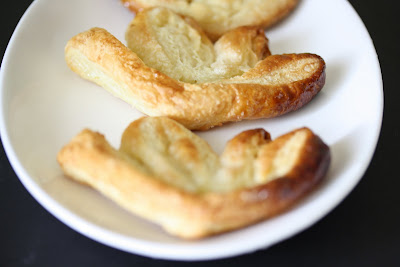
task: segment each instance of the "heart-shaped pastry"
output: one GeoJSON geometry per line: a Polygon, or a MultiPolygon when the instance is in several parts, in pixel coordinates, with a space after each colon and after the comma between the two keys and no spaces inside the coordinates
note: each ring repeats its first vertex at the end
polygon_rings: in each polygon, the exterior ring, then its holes
{"type": "Polygon", "coordinates": [[[257,26],[265,28],[270,26],[282,19],[294,9],[299,0],[217,0],[217,1],[203,0],[120,0],[131,10],[135,12],[141,11],[145,8],[155,7],[159,6],[168,8],[178,13],[191,17],[196,20],[212,40],[216,40],[226,32],[237,27],[246,25],[257,26]]]}
{"type": "Polygon", "coordinates": [[[86,129],[73,138],[71,142],[61,149],[57,158],[60,165],[67,176],[93,187],[127,210],[162,226],[170,234],[185,238],[199,238],[243,227],[281,213],[296,204],[318,184],[326,174],[330,161],[329,147],[309,129],[302,128],[281,136],[272,141],[269,134],[261,129],[248,130],[239,134],[229,141],[222,155],[218,156],[205,141],[180,124],[166,117],[144,117],[131,123],[124,132],[119,150],[113,149],[101,134],[86,129]]]}
{"type": "Polygon", "coordinates": [[[178,121],[190,129],[207,129],[225,122],[274,117],[297,109],[309,102],[321,89],[325,82],[325,63],[320,56],[312,54],[299,54],[269,55],[268,42],[262,30],[252,27],[240,27],[225,34],[213,45],[193,20],[176,14],[166,8],[154,8],[140,12],[129,26],[126,35],[129,48],[104,29],[95,28],[79,34],[71,39],[66,45],[65,54],[68,66],[82,77],[98,84],[113,94],[150,116],[167,116],[178,121]]]}

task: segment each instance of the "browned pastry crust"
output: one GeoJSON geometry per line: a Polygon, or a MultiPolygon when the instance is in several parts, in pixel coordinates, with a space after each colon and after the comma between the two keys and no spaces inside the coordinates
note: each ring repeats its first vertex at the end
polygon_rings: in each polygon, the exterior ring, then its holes
{"type": "Polygon", "coordinates": [[[189,239],[199,238],[243,227],[281,213],[296,204],[314,188],[326,174],[330,161],[329,147],[309,129],[302,128],[281,136],[272,141],[269,134],[261,129],[249,130],[241,133],[228,142],[224,152],[219,158],[206,142],[178,123],[166,117],[146,117],[132,122],[124,132],[119,151],[112,148],[101,134],[85,129],[59,152],[57,159],[64,172],[73,179],[90,185],[126,209],[134,213],[162,226],[170,234],[189,239]]]}
{"type": "Polygon", "coordinates": [[[252,27],[240,27],[226,34],[213,46],[204,34],[192,25],[195,22],[177,18],[172,12],[158,8],[145,11],[137,15],[128,29],[127,38],[131,48],[136,46],[137,53],[132,51],[104,29],[95,28],[79,34],[69,41],[65,50],[66,61],[69,67],[83,78],[93,81],[146,114],[152,116],[167,116],[178,121],[190,129],[199,129],[204,130],[224,123],[246,119],[268,118],[278,116],[298,109],[310,101],[322,88],[325,82],[325,62],[319,55],[305,53],[299,54],[269,55],[268,42],[262,30],[252,27]],[[171,37],[170,31],[155,33],[157,14],[168,15],[170,19],[168,23],[174,23],[172,29],[177,34],[171,37]],[[193,54],[204,61],[196,59],[195,67],[189,66],[192,62],[188,56],[178,58],[180,54],[193,54]],[[185,28],[185,33],[175,31],[178,27],[185,28]],[[214,61],[206,62],[210,57],[214,57],[214,61]],[[159,44],[160,38],[168,41],[159,44]],[[152,68],[145,63],[158,65],[152,68]]]}
{"type": "Polygon", "coordinates": [[[215,41],[222,35],[230,30],[240,26],[255,26],[265,28],[269,27],[286,17],[298,4],[298,0],[245,0],[247,1],[231,0],[205,1],[205,0],[186,1],[178,0],[120,0],[124,5],[132,11],[136,13],[142,11],[146,8],[155,7],[159,6],[168,8],[178,13],[191,17],[196,20],[210,38],[215,41]]]}

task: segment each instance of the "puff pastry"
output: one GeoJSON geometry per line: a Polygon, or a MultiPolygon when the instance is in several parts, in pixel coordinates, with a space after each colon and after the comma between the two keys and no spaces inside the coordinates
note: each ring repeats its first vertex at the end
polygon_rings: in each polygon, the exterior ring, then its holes
{"type": "Polygon", "coordinates": [[[77,181],[90,185],[129,211],[162,226],[170,234],[184,238],[193,239],[212,235],[246,226],[260,221],[283,212],[297,203],[312,190],[325,175],[330,163],[330,151],[328,146],[308,128],[302,128],[281,136],[272,141],[269,134],[262,129],[248,130],[239,134],[228,142],[222,155],[218,156],[205,141],[180,124],[166,117],[144,117],[131,123],[123,134],[119,151],[110,146],[103,135],[87,129],[82,131],[60,150],[57,158],[60,165],[67,176],[77,181]]]}
{"type": "Polygon", "coordinates": [[[145,8],[160,6],[168,8],[178,13],[191,17],[196,20],[212,40],[216,40],[226,32],[237,27],[247,25],[264,27],[268,27],[272,25],[285,17],[296,7],[298,0],[248,0],[244,1],[240,0],[219,0],[215,1],[203,0],[193,0],[195,1],[184,0],[121,0],[129,9],[135,12],[141,11],[145,8]]]}
{"type": "Polygon", "coordinates": [[[297,109],[309,102],[321,89],[325,82],[325,62],[320,56],[313,54],[298,54],[270,55],[267,40],[262,29],[251,27],[241,27],[228,32],[217,41],[214,46],[193,20],[176,14],[166,8],[153,8],[139,13],[128,27],[127,36],[128,48],[107,31],[100,28],[94,28],[79,34],[69,40],[65,49],[65,56],[68,66],[82,77],[98,84],[113,94],[150,116],[167,116],[178,121],[190,129],[199,129],[204,130],[228,122],[251,119],[275,117],[297,109]]]}

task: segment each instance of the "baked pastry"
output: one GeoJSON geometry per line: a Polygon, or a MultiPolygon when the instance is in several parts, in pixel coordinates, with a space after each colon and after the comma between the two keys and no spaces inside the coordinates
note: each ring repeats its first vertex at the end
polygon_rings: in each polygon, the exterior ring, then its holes
{"type": "Polygon", "coordinates": [[[214,46],[193,20],[180,16],[165,8],[153,8],[139,13],[128,27],[127,40],[130,49],[105,30],[100,28],[94,28],[77,35],[68,42],[65,49],[65,56],[68,66],[79,75],[100,85],[113,94],[150,116],[167,116],[180,122],[188,128],[205,130],[225,122],[274,117],[298,109],[310,101],[321,89],[325,82],[325,62],[320,56],[313,54],[299,54],[269,55],[268,42],[262,30],[254,27],[241,27],[228,32],[217,41],[214,46]]]}
{"type": "Polygon", "coordinates": [[[246,25],[257,26],[264,28],[268,27],[272,25],[285,17],[296,7],[298,0],[248,0],[244,1],[236,0],[219,0],[215,1],[203,0],[188,1],[176,0],[121,0],[129,9],[135,12],[141,11],[145,8],[160,6],[168,8],[180,14],[191,17],[196,20],[212,40],[216,40],[226,32],[237,27],[246,25]]]}
{"type": "Polygon", "coordinates": [[[177,122],[166,117],[144,117],[131,123],[123,134],[119,150],[113,149],[101,134],[85,129],[58,152],[57,160],[68,177],[93,187],[122,207],[161,226],[170,234],[184,238],[193,239],[212,235],[246,226],[260,221],[283,212],[297,203],[313,189],[324,177],[330,163],[330,151],[328,146],[308,128],[302,128],[281,136],[272,141],[269,134],[262,129],[247,130],[239,134],[228,142],[222,155],[218,156],[205,141],[177,122]]]}

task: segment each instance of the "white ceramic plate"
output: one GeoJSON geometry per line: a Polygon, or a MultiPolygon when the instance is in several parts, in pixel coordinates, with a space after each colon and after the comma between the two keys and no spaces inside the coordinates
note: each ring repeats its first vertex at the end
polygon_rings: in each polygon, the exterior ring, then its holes
{"type": "Polygon", "coordinates": [[[84,127],[102,132],[114,146],[118,146],[123,129],[141,114],[120,100],[115,98],[101,88],[80,78],[67,67],[64,61],[63,49],[69,37],[95,26],[106,28],[118,38],[124,41],[124,32],[133,15],[116,0],[37,0],[29,8],[15,30],[2,63],[1,74],[1,136],[7,154],[14,169],[24,185],[37,200],[55,216],[75,230],[102,243],[125,251],[157,258],[185,260],[200,260],[227,257],[245,253],[270,246],[293,235],[310,226],[330,211],[353,189],[364,173],[372,157],[380,131],[383,108],[383,94],[380,68],[372,42],[363,24],[348,2],[343,0],[303,0],[293,14],[283,22],[267,32],[273,53],[311,52],[321,55],[326,61],[327,82],[321,93],[310,104],[295,112],[275,119],[240,122],[198,133],[209,142],[217,152],[221,151],[227,140],[245,129],[260,127],[267,129],[274,137],[301,126],[308,126],[321,136],[331,147],[333,160],[325,182],[302,203],[290,211],[280,216],[244,229],[199,241],[189,242],[168,236],[158,227],[126,212],[91,189],[66,179],[56,163],[56,155],[59,149],[84,127]]]}

